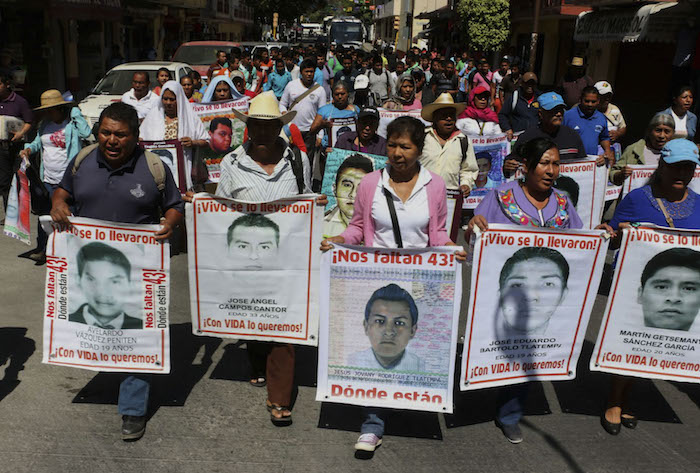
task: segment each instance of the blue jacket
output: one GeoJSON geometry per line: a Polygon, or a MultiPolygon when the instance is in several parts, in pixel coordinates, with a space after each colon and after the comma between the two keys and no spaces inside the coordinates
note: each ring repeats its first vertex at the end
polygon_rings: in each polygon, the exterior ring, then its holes
{"type": "MultiPolygon", "coordinates": [[[[70,119],[65,128],[66,149],[68,160],[69,161],[76,157],[82,148],[82,140],[87,139],[91,134],[91,128],[81,113],[78,106],[71,108],[70,119]]],[[[25,144],[24,148],[29,148],[32,154],[41,153],[42,150],[41,137],[47,123],[43,120],[39,125],[38,132],[34,140],[30,143],[25,144]]],[[[43,180],[43,160],[41,165],[40,174],[43,180]]]]}
{"type": "MultiPolygon", "coordinates": [[[[511,130],[514,132],[519,132],[537,126],[539,122],[538,108],[536,106],[536,98],[531,104],[523,97],[522,88],[518,88],[517,92],[507,97],[503,106],[498,114],[500,128],[504,131],[511,130]],[[517,102],[513,105],[513,98],[515,95],[517,102]]],[[[535,90],[535,97],[539,96],[539,91],[535,90]]]]}
{"type": "MultiPolygon", "coordinates": [[[[692,141],[696,135],[697,127],[697,116],[688,110],[687,114],[687,118],[686,125],[688,136],[687,138],[692,141]]],[[[672,111],[672,107],[670,107],[658,113],[671,115],[672,111]]]]}
{"type": "Polygon", "coordinates": [[[292,81],[291,73],[285,69],[285,71],[283,75],[278,74],[276,70],[270,73],[267,78],[267,82],[263,86],[263,91],[267,91],[272,90],[277,98],[281,99],[285,88],[288,83],[292,81]]]}

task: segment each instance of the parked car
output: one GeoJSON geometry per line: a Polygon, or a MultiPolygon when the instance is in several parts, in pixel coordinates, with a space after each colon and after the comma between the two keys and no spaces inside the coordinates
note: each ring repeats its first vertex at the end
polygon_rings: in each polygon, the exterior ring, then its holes
{"type": "Polygon", "coordinates": [[[91,126],[97,122],[100,114],[110,103],[119,101],[124,93],[131,89],[133,73],[137,71],[143,71],[149,74],[151,90],[158,85],[156,78],[157,70],[165,66],[170,72],[171,76],[178,81],[193,69],[186,63],[178,62],[146,61],[121,64],[110,70],[98,83],[87,97],[79,103],[80,110],[91,126]]]}
{"type": "Polygon", "coordinates": [[[194,41],[181,44],[178,48],[173,56],[173,61],[182,62],[191,65],[202,77],[203,83],[207,83],[207,72],[209,68],[216,60],[216,55],[217,51],[222,50],[228,54],[232,47],[238,47],[240,43],[224,41],[194,41]]]}

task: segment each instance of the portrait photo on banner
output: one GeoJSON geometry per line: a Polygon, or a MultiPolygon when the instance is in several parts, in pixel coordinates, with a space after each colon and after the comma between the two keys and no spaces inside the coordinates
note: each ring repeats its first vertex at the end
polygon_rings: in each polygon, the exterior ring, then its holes
{"type": "Polygon", "coordinates": [[[346,228],[354,213],[354,204],[359,184],[363,177],[375,170],[384,168],[387,158],[383,156],[374,155],[350,150],[331,149],[326,158],[325,172],[323,177],[321,192],[328,196],[328,203],[325,210],[323,234],[328,237],[340,235],[346,228]]]}
{"type": "Polygon", "coordinates": [[[700,382],[700,321],[698,315],[700,311],[700,232],[658,228],[650,225],[624,231],[612,287],[591,361],[591,370],[628,373],[636,376],[685,381],[700,382]]]}
{"type": "Polygon", "coordinates": [[[190,283],[190,294],[192,305],[193,331],[203,333],[210,332],[226,335],[240,334],[242,338],[271,339],[278,337],[302,338],[309,344],[316,344],[316,330],[311,331],[309,316],[311,309],[317,302],[316,290],[312,282],[317,280],[312,268],[319,256],[311,251],[320,243],[320,237],[310,232],[320,224],[323,209],[314,207],[313,199],[298,200],[294,199],[254,204],[213,197],[207,194],[196,194],[192,207],[187,209],[190,283]],[[257,322],[266,322],[264,331],[257,322]]]}
{"type": "Polygon", "coordinates": [[[560,173],[553,185],[557,192],[566,197],[574,206],[586,229],[590,229],[598,225],[601,221],[605,200],[605,195],[607,187],[608,176],[607,167],[596,165],[596,157],[590,157],[585,160],[580,160],[560,163],[560,173]]]}
{"type": "Polygon", "coordinates": [[[333,118],[330,120],[332,124],[330,131],[326,130],[325,132],[329,134],[328,143],[329,147],[333,147],[338,142],[338,138],[344,134],[344,133],[356,131],[356,121],[354,117],[347,118],[333,118]]]}
{"type": "Polygon", "coordinates": [[[468,197],[464,199],[463,207],[471,209],[475,208],[488,191],[506,182],[502,169],[506,157],[510,152],[510,143],[505,134],[493,136],[469,136],[474,150],[478,168],[478,174],[473,188],[468,197]]]}
{"type": "MultiPolygon", "coordinates": [[[[67,248],[70,263],[68,283],[69,299],[69,321],[88,325],[121,330],[143,328],[144,312],[143,278],[139,268],[144,267],[144,262],[153,259],[153,255],[147,255],[145,245],[136,243],[107,242],[82,240],[73,235],[68,235],[67,248]]],[[[153,261],[153,267],[159,267],[159,261],[153,261]]]]}
{"type": "Polygon", "coordinates": [[[462,382],[469,381],[470,389],[523,382],[542,374],[573,377],[577,360],[602,272],[607,244],[600,231],[558,231],[542,229],[516,232],[504,225],[490,225],[488,230],[476,239],[472,278],[471,294],[466,330],[462,382]],[[499,364],[503,363],[503,372],[495,374],[490,367],[485,373],[481,368],[499,364]]]}
{"type": "Polygon", "coordinates": [[[141,141],[140,144],[144,149],[153,153],[159,156],[163,162],[167,165],[180,192],[184,194],[187,190],[186,167],[184,161],[184,156],[182,146],[178,140],[167,140],[163,141],[141,141]]]}
{"type": "Polygon", "coordinates": [[[218,116],[207,123],[209,137],[210,137],[209,145],[205,147],[197,148],[197,157],[202,160],[206,166],[208,174],[208,180],[215,183],[220,181],[220,164],[225,155],[234,150],[233,143],[233,137],[234,129],[233,124],[236,118],[223,116],[218,116]]]}

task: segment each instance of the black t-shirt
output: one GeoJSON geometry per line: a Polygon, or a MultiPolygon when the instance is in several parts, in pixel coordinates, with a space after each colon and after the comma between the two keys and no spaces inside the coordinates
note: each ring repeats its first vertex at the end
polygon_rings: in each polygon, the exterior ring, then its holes
{"type": "Polygon", "coordinates": [[[523,144],[535,138],[541,137],[550,138],[556,143],[560,153],[560,157],[562,161],[569,161],[579,159],[585,159],[587,155],[585,151],[584,146],[579,134],[568,126],[561,125],[555,135],[550,135],[546,133],[538,126],[529,128],[523,131],[519,136],[508,158],[518,159],[517,150],[523,144]]]}

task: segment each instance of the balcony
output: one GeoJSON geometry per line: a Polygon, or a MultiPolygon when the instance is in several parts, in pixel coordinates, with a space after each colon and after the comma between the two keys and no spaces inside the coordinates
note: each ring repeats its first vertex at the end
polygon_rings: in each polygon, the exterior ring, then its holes
{"type": "MultiPolygon", "coordinates": [[[[541,13],[542,17],[568,16],[576,16],[585,11],[591,11],[589,4],[594,2],[584,0],[541,0],[541,13]]],[[[532,18],[535,7],[535,0],[522,0],[511,2],[511,15],[514,20],[522,20],[532,18]]]]}

